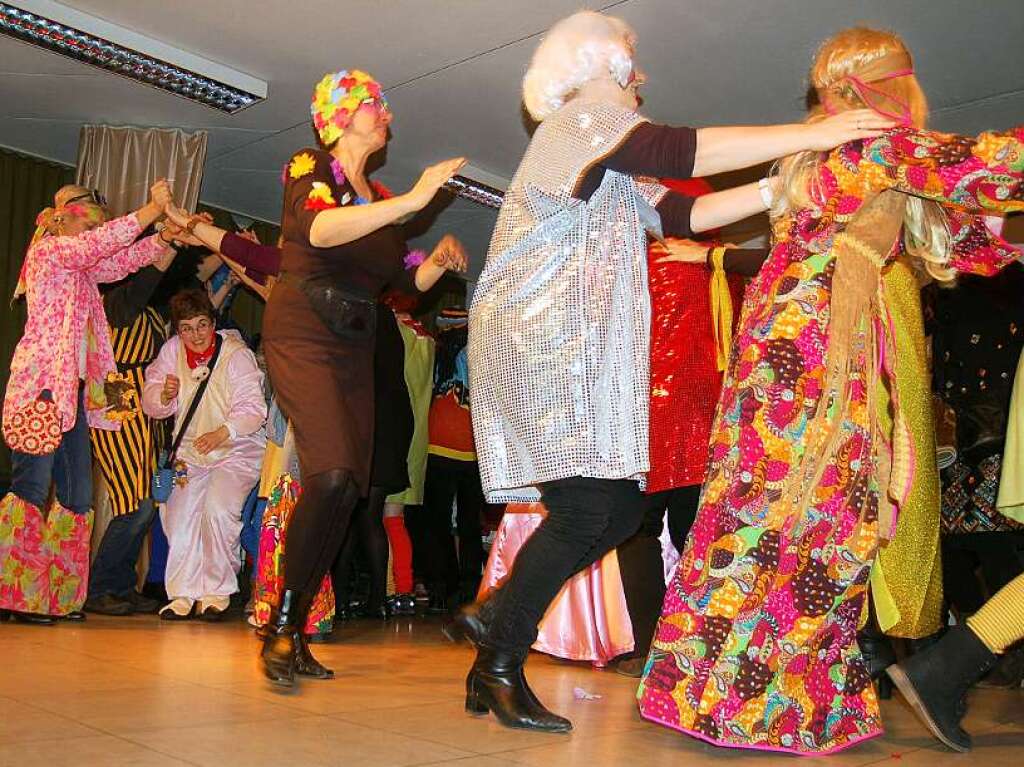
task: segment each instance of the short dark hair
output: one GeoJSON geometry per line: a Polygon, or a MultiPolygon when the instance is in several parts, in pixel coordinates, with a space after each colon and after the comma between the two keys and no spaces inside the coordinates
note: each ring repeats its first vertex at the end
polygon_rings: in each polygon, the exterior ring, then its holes
{"type": "Polygon", "coordinates": [[[205,316],[215,323],[215,311],[205,290],[191,288],[177,292],[170,300],[170,307],[173,329],[177,330],[180,322],[200,316],[205,316]]]}

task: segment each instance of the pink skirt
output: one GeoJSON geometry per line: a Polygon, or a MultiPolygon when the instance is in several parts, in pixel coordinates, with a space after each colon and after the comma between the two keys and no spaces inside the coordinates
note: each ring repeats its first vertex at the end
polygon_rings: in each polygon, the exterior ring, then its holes
{"type": "MultiPolygon", "coordinates": [[[[631,652],[634,646],[632,629],[621,581],[617,557],[614,549],[601,560],[568,581],[551,604],[540,625],[538,638],[532,649],[557,657],[577,661],[587,661],[602,667],[616,657],[631,652]]],[[[545,512],[541,503],[527,504],[509,504],[496,533],[482,581],[480,595],[484,595],[506,578],[513,566],[518,551],[541,523],[545,512]]]]}

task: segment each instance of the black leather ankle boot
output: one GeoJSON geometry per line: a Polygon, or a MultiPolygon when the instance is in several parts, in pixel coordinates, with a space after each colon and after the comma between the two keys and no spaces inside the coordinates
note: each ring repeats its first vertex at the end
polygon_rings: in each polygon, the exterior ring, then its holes
{"type": "Polygon", "coordinates": [[[284,687],[293,687],[301,641],[302,617],[300,607],[302,596],[300,592],[286,589],[282,594],[279,607],[273,610],[266,628],[261,653],[265,675],[273,684],[284,687]]]}
{"type": "Polygon", "coordinates": [[[450,641],[455,642],[465,639],[478,648],[484,640],[494,614],[500,589],[495,589],[487,593],[486,598],[462,606],[451,619],[442,628],[442,632],[450,641]]]}
{"type": "Polygon", "coordinates": [[[996,663],[997,657],[965,624],[953,627],[936,643],[913,655],[899,664],[889,667],[888,673],[897,687],[935,736],[951,749],[961,752],[970,751],[972,738],[959,726],[966,709],[964,699],[967,692],[996,663]]]}
{"type": "Polygon", "coordinates": [[[313,655],[310,649],[308,638],[304,630],[308,620],[309,611],[311,607],[313,596],[304,596],[299,602],[297,620],[298,649],[296,657],[295,673],[302,676],[318,679],[330,679],[334,677],[334,672],[320,663],[313,655]]]}
{"type": "Polygon", "coordinates": [[[301,630],[299,633],[299,647],[296,659],[295,673],[302,676],[318,679],[332,679],[335,675],[332,669],[327,668],[316,659],[311,652],[307,636],[301,630]]]}
{"type": "Polygon", "coordinates": [[[568,732],[573,728],[570,721],[547,710],[539,701],[527,685],[523,671],[525,653],[515,653],[502,651],[482,645],[478,649],[477,658],[466,681],[467,690],[466,703],[467,712],[474,715],[483,715],[491,711],[502,725],[512,728],[551,732],[568,732]]]}

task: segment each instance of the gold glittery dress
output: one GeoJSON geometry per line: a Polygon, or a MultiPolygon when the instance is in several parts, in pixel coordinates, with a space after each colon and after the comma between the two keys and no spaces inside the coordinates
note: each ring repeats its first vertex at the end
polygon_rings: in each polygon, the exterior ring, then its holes
{"type": "MultiPolygon", "coordinates": [[[[930,368],[926,353],[919,285],[912,269],[903,259],[898,259],[883,273],[883,294],[892,322],[895,372],[894,379],[900,404],[913,439],[915,463],[914,481],[905,505],[900,510],[895,535],[881,546],[871,574],[871,594],[880,628],[886,635],[908,638],[922,638],[940,629],[943,592],[940,552],[940,489],[930,388],[930,368]]],[[[879,383],[878,416],[882,430],[891,429],[890,400],[884,386],[879,383]]]]}

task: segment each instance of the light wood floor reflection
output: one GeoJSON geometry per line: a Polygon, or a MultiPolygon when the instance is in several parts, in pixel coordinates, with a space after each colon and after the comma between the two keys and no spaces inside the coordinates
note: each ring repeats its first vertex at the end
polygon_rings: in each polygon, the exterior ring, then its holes
{"type": "MultiPolygon", "coordinates": [[[[437,621],[356,622],[343,625],[329,644],[313,646],[316,655],[339,674],[334,681],[307,681],[292,695],[274,691],[265,684],[256,666],[257,643],[250,629],[237,620],[218,624],[160,622],[156,617],[106,618],[91,615],[86,623],[42,627],[0,624],[0,767],[72,766],[136,767],[192,765],[261,767],[463,765],[467,767],[604,767],[679,767],[796,764],[792,757],[716,749],[638,719],[634,702],[635,682],[614,673],[534,655],[527,666],[530,682],[546,705],[573,720],[577,729],[567,737],[504,730],[491,718],[473,719],[462,712],[463,682],[472,651],[443,641],[437,621]],[[595,701],[574,699],[576,686],[601,697],[595,701]]],[[[976,739],[972,755],[952,754],[930,738],[899,698],[882,704],[888,733],[826,761],[846,765],[892,764],[897,767],[943,767],[954,764],[1017,767],[1024,763],[1024,691],[980,690],[973,693],[966,726],[976,739]]]]}

